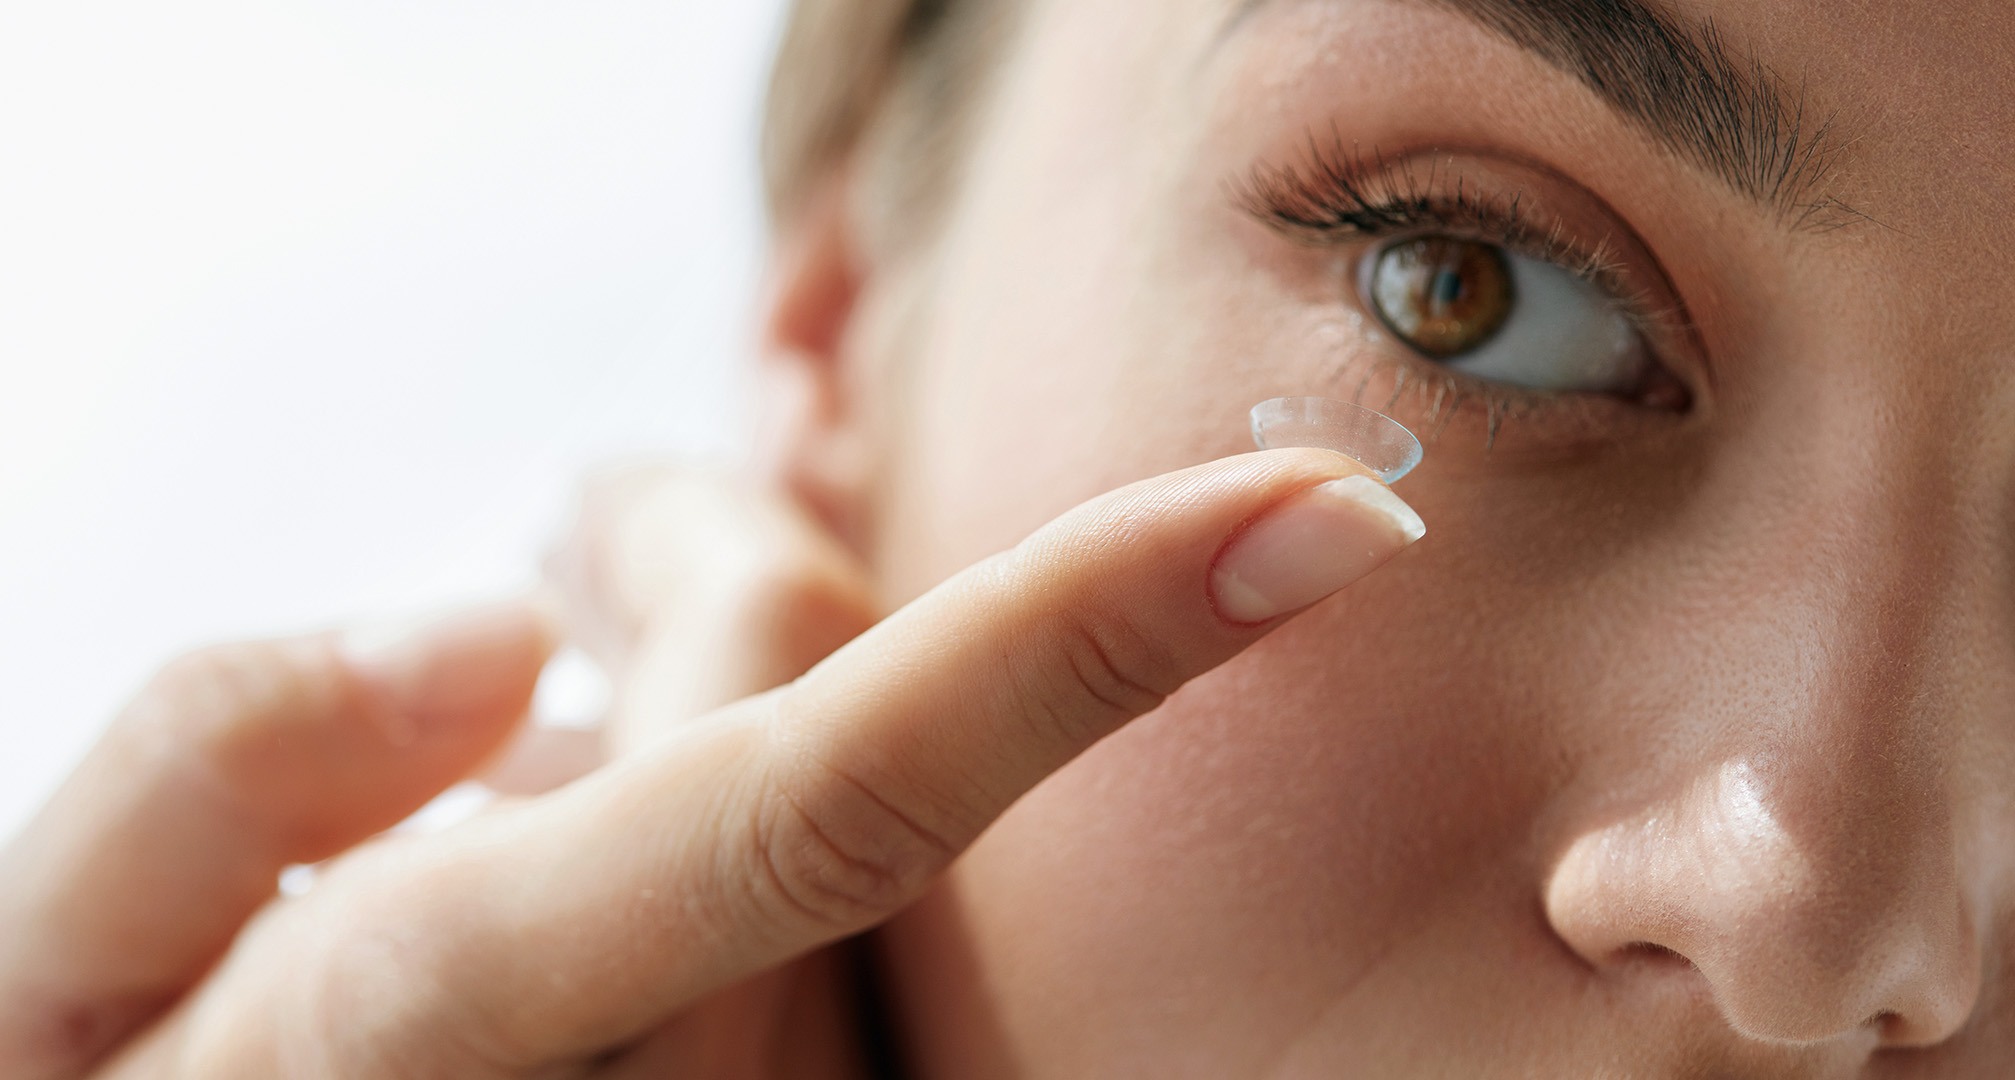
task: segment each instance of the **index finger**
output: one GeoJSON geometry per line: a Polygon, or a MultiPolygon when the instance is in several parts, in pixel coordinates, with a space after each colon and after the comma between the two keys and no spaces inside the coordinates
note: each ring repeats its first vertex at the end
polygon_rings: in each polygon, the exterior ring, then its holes
{"type": "Polygon", "coordinates": [[[1085,505],[909,605],[785,689],[724,711],[556,796],[443,836],[428,873],[386,911],[404,926],[439,926],[439,936],[401,935],[400,949],[342,949],[335,958],[358,965],[314,980],[340,989],[379,1051],[406,1038],[439,1045],[441,1023],[480,1023],[462,1038],[526,1066],[593,1052],[631,1037],[707,992],[875,923],[907,904],[998,815],[1050,772],[1303,609],[1369,572],[1423,534],[1418,516],[1352,460],[1325,451],[1283,450],[1238,457],[1140,483],[1085,505]]]}

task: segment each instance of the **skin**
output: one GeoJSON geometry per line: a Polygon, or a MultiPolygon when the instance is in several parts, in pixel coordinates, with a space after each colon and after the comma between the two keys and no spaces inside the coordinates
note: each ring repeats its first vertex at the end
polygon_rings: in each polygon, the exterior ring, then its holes
{"type": "MultiPolygon", "coordinates": [[[[1038,781],[1181,686],[1392,557],[1419,534],[1400,528],[1390,493],[1341,454],[1305,449],[1251,454],[1154,478],[1087,503],[874,625],[811,523],[780,501],[717,499],[718,521],[681,520],[715,542],[699,576],[670,576],[691,607],[620,634],[627,603],[666,577],[622,558],[627,528],[585,538],[591,574],[555,569],[632,654],[616,742],[620,761],[436,835],[371,837],[500,748],[521,715],[554,636],[538,610],[516,605],[370,644],[327,636],[214,650],[181,661],[147,690],[43,812],[0,856],[0,1061],[17,1077],[621,1077],[655,1075],[860,1076],[860,1059],[831,946],[908,906],[995,817],[1038,781]],[[683,710],[736,671],[772,672],[795,650],[820,651],[801,623],[840,627],[854,639],[787,685],[695,716],[683,710]],[[667,681],[641,669],[711,626],[715,664],[668,696],[647,696],[667,681]],[[269,899],[284,865],[338,855],[303,898],[269,899]],[[719,598],[719,572],[757,552],[775,556],[729,600],[719,598]],[[1227,580],[1267,594],[1229,617],[1217,598],[1227,580]]],[[[650,492],[696,509],[707,500],[653,485],[650,492]]],[[[692,664],[675,655],[659,677],[692,664]]]]}
{"type": "MultiPolygon", "coordinates": [[[[1391,0],[1279,0],[1227,35],[1220,1],[1036,0],[1007,62],[941,236],[918,251],[879,248],[845,169],[781,233],[765,335],[771,413],[762,487],[741,489],[665,471],[598,484],[550,571],[565,630],[623,680],[607,766],[434,838],[366,839],[498,752],[556,633],[551,614],[508,606],[362,653],[328,637],[234,648],[184,661],[153,686],[0,865],[0,1059],[10,1076],[860,1076],[832,942],[868,928],[908,1058],[920,1076],[1999,1076],[2015,1052],[2009,972],[2015,735],[1998,713],[2015,680],[2007,543],[2015,453],[2010,244],[2015,165],[1997,134],[2015,127],[2015,27],[1991,5],[1693,4],[1736,47],[1789,74],[1851,135],[1825,188],[1865,217],[1832,231],[1796,230],[1659,148],[1573,81],[1451,13],[1391,0]],[[1655,343],[1691,409],[1523,397],[1492,440],[1487,408],[1434,413],[1434,381],[1353,320],[1343,250],[1300,242],[1256,221],[1230,193],[1255,165],[1285,165],[1329,127],[1380,150],[1460,149],[1465,174],[1519,187],[1581,241],[1617,240],[1618,259],[1691,326],[1655,343]],[[1366,397],[1429,435],[1428,462],[1399,488],[1431,527],[1410,549],[1385,520],[1332,506],[1308,551],[1246,546],[1356,467],[1316,450],[1245,455],[1244,408],[1291,392],[1366,397]],[[1230,569],[1305,585],[1273,619],[1229,620],[1217,585],[1230,569]],[[279,866],[345,851],[305,898],[269,901],[279,866]]],[[[572,771],[524,746],[508,765],[534,793],[572,771]]]]}
{"type": "MultiPolygon", "coordinates": [[[[2008,785],[2015,740],[2002,708],[2015,677],[2015,620],[2009,616],[2014,312],[2009,306],[2015,160],[1996,133],[2015,129],[2015,24],[1992,4],[1694,3],[1733,46],[1796,78],[1849,139],[1823,189],[1868,217],[1832,231],[1792,229],[1652,143],[1576,82],[1453,14],[1401,2],[1278,3],[1221,40],[1227,4],[1092,2],[1036,4],[973,155],[972,179],[946,230],[909,366],[879,377],[904,384],[871,509],[877,577],[901,598],[1094,490],[1239,448],[1243,408],[1278,393],[1391,399],[1394,386],[1318,255],[1256,224],[1224,192],[1256,164],[1291,162],[1312,129],[1397,154],[1425,144],[1537,164],[1580,194],[1553,198],[1581,233],[1632,232],[1698,330],[1666,355],[1697,400],[1682,418],[1535,406],[1488,444],[1483,410],[1457,411],[1402,489],[1434,531],[1398,562],[1207,677],[1037,789],[882,937],[909,1044],[925,1076],[1232,1075],[1505,1075],[1973,1076],[1998,1074],[2015,1053],[2008,785]]],[[[1419,391],[1398,393],[1391,411],[1426,432],[1429,410],[1419,391]]]]}

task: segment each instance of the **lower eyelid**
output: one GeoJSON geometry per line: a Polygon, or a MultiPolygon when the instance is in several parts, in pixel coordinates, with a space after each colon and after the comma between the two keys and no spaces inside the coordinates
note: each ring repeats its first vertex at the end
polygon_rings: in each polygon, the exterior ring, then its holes
{"type": "Polygon", "coordinates": [[[1687,420],[1684,413],[1642,407],[1608,395],[1533,391],[1469,376],[1411,352],[1359,318],[1346,320],[1345,337],[1358,339],[1307,392],[1353,402],[1384,412],[1413,430],[1427,448],[1430,465],[1437,456],[1516,463],[1550,462],[1676,430],[1687,420]]]}

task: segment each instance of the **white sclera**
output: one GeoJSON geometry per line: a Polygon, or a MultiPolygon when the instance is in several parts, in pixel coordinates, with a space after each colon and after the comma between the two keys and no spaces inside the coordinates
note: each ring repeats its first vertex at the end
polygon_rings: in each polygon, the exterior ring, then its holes
{"type": "Polygon", "coordinates": [[[1341,453],[1372,469],[1387,484],[1395,483],[1421,462],[1424,451],[1418,439],[1403,425],[1379,412],[1345,401],[1315,397],[1289,397],[1267,400],[1251,410],[1252,435],[1262,450],[1295,447],[1319,448],[1341,453]]]}

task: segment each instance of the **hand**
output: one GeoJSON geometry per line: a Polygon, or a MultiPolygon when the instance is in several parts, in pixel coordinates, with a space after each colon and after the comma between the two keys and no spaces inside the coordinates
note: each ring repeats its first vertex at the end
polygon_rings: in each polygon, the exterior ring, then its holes
{"type": "Polygon", "coordinates": [[[722,473],[653,463],[604,472],[586,483],[576,516],[563,541],[544,563],[548,589],[568,640],[582,647],[612,677],[615,698],[599,731],[539,728],[527,730],[483,777],[490,787],[511,794],[539,794],[577,777],[661,731],[718,707],[789,682],[873,624],[880,612],[863,567],[807,513],[786,497],[722,473]]]}
{"type": "MultiPolygon", "coordinates": [[[[435,836],[376,841],[338,860],[307,897],[270,904],[244,929],[216,969],[100,1071],[103,1076],[613,1076],[661,1064],[647,1038],[725,989],[883,919],[906,904],[997,815],[1050,771],[1283,621],[1391,557],[1420,534],[1409,510],[1346,458],[1292,449],[1246,456],[1144,482],[1090,503],[909,605],[788,686],[675,727],[588,778],[435,836]]],[[[86,895],[66,876],[117,833],[67,824],[61,799],[8,857],[7,870],[47,882],[40,896],[86,895]]],[[[70,968],[65,952],[90,955],[89,928],[42,952],[40,967],[0,965],[0,999],[11,1031],[27,1031],[45,1076],[67,1075],[49,1025],[13,1024],[14,1016],[37,1017],[34,974],[70,968]]],[[[0,935],[40,935],[60,904],[11,905],[0,935]]],[[[147,981],[109,976],[65,988],[72,1013],[118,999],[101,992],[147,981]]],[[[371,682],[364,670],[336,659],[337,682],[371,682]]],[[[201,949],[183,948],[182,984],[195,980],[201,949]]],[[[95,767],[117,778],[116,760],[95,767]]]]}
{"type": "Polygon", "coordinates": [[[546,563],[546,575],[562,608],[567,637],[581,644],[610,674],[618,690],[606,732],[610,754],[622,752],[681,721],[791,681],[872,625],[881,613],[863,566],[795,502],[722,474],[651,464],[604,474],[587,484],[574,528],[546,563]]]}
{"type": "Polygon", "coordinates": [[[169,665],[119,718],[36,819],[0,855],[0,1075],[19,1080],[77,1076],[186,996],[231,944],[249,917],[271,900],[282,867],[325,859],[398,822],[492,755],[522,716],[551,645],[546,621],[525,607],[513,606],[467,616],[361,652],[333,635],[210,649],[169,665]]]}

